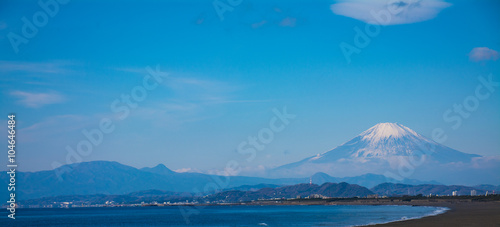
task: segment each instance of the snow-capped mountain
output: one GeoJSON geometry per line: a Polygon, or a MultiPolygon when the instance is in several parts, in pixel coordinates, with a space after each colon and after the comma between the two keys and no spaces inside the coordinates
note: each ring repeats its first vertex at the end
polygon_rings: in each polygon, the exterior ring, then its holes
{"type": "Polygon", "coordinates": [[[424,163],[439,163],[437,164],[449,163],[470,162],[472,158],[481,156],[461,152],[437,143],[434,141],[421,135],[407,127],[397,123],[379,123],[358,135],[349,141],[329,151],[309,157],[298,162],[293,163],[281,166],[273,170],[274,173],[285,173],[285,175],[318,172],[322,171],[336,176],[339,172],[339,167],[343,164],[349,164],[343,168],[351,167],[352,171],[359,170],[363,170],[356,173],[374,173],[381,165],[396,168],[395,163],[404,159],[410,159],[415,162],[424,163]]]}

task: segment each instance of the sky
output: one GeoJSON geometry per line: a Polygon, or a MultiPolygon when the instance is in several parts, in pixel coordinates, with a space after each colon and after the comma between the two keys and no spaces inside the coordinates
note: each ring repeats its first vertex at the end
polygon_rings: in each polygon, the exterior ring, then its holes
{"type": "MultiPolygon", "coordinates": [[[[500,156],[500,86],[499,54],[500,48],[500,2],[496,1],[351,1],[222,1],[62,1],[25,1],[3,0],[0,5],[0,124],[7,128],[7,114],[15,113],[16,117],[18,171],[49,170],[61,165],[83,161],[104,160],[115,161],[138,168],[163,164],[173,170],[218,173],[232,160],[237,162],[250,174],[299,160],[331,149],[349,140],[377,123],[398,122],[429,138],[437,128],[447,137],[441,143],[459,151],[487,156],[500,156]],[[241,152],[241,145],[249,146],[250,136],[264,141],[253,157],[241,152]],[[462,105],[463,112],[458,112],[456,105],[462,105]]],[[[7,163],[7,152],[0,156],[0,163],[7,163]]],[[[6,139],[0,141],[0,146],[7,147],[6,139]]],[[[1,130],[0,136],[7,137],[6,130],[1,130]]]]}

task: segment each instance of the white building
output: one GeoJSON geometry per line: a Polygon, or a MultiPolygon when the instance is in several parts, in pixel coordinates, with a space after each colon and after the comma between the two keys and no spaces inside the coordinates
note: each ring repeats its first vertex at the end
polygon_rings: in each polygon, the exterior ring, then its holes
{"type": "Polygon", "coordinates": [[[458,191],[457,193],[457,191],[453,191],[452,194],[452,196],[457,196],[458,191]]]}
{"type": "Polygon", "coordinates": [[[477,191],[475,190],[471,190],[471,196],[476,196],[477,195],[477,191]]]}

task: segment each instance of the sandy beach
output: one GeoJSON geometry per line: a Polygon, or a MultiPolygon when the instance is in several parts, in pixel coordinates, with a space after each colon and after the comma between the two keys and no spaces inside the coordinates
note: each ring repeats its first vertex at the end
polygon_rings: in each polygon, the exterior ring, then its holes
{"type": "Polygon", "coordinates": [[[430,216],[419,219],[408,220],[379,225],[382,226],[500,226],[500,202],[464,202],[460,203],[440,203],[430,204],[428,205],[446,207],[451,208],[446,213],[434,216],[430,216]]]}
{"type": "Polygon", "coordinates": [[[444,213],[433,216],[429,216],[419,219],[414,219],[377,225],[380,226],[500,226],[500,201],[483,201],[461,200],[435,199],[437,200],[427,200],[399,201],[377,200],[379,201],[362,200],[346,202],[336,202],[333,204],[344,205],[404,205],[423,206],[446,207],[450,209],[444,213]]]}

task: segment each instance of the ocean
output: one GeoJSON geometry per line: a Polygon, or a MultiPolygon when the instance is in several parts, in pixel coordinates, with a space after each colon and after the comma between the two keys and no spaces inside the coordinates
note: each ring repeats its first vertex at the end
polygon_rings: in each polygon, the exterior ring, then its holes
{"type": "Polygon", "coordinates": [[[292,205],[288,206],[206,206],[202,207],[186,206],[144,207],[111,207],[89,208],[56,208],[34,209],[16,209],[16,219],[12,220],[7,217],[7,212],[1,211],[0,226],[229,226],[354,226],[384,223],[401,220],[419,218],[430,215],[435,215],[445,212],[447,208],[418,206],[369,206],[347,205],[292,205]]]}

